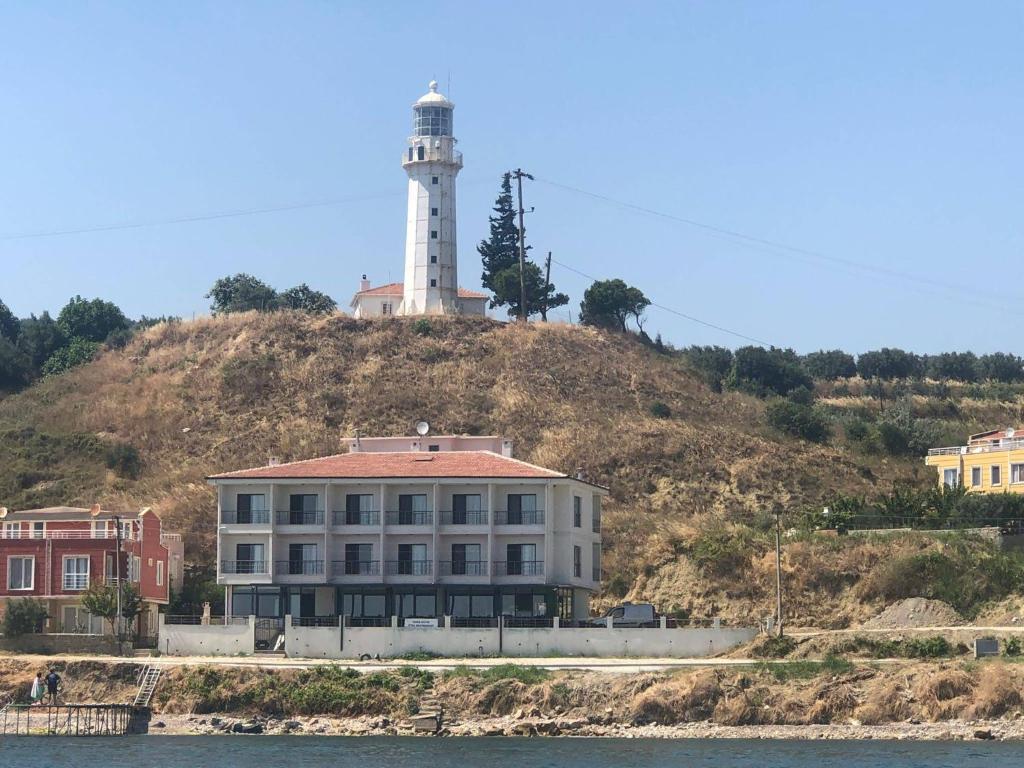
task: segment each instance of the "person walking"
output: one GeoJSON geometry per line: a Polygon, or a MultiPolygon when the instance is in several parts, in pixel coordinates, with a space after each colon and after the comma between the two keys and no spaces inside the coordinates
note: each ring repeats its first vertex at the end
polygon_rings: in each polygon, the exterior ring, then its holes
{"type": "Polygon", "coordinates": [[[30,694],[30,701],[31,705],[39,705],[43,698],[46,690],[42,674],[41,672],[37,672],[32,684],[30,694]]]}
{"type": "Polygon", "coordinates": [[[46,686],[49,697],[49,703],[52,707],[57,704],[57,700],[61,679],[54,669],[51,668],[45,679],[46,686]]]}

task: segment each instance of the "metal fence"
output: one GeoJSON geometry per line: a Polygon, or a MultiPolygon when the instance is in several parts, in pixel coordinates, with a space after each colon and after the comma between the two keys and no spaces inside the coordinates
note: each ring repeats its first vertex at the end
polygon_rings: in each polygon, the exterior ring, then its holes
{"type": "Polygon", "coordinates": [[[232,525],[270,525],[270,514],[269,510],[251,510],[247,511],[227,510],[221,510],[221,524],[232,525]]]}
{"type": "Polygon", "coordinates": [[[357,525],[366,526],[377,526],[380,522],[380,515],[379,511],[351,511],[346,510],[332,512],[332,523],[335,527],[357,525]]]}
{"type": "Polygon", "coordinates": [[[495,525],[506,525],[510,526],[525,525],[543,525],[545,521],[545,514],[544,510],[524,510],[520,511],[495,511],[494,518],[495,525]]]}
{"type": "Polygon", "coordinates": [[[465,510],[463,511],[440,511],[440,525],[488,525],[488,513],[484,510],[465,510]]]}
{"type": "Polygon", "coordinates": [[[277,511],[275,517],[276,525],[281,526],[287,526],[291,525],[296,526],[302,525],[309,526],[319,526],[324,524],[324,510],[290,510],[288,511],[277,511]]]}

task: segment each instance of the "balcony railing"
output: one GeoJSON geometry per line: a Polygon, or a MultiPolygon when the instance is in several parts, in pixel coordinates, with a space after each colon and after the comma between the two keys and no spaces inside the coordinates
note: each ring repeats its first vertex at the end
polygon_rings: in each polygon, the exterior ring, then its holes
{"type": "Polygon", "coordinates": [[[268,566],[268,562],[264,560],[221,560],[221,574],[244,574],[267,575],[269,571],[268,566]]]}
{"type": "Polygon", "coordinates": [[[334,511],[332,515],[332,522],[334,526],[362,525],[365,526],[375,526],[379,525],[380,519],[380,515],[379,511],[365,511],[367,510],[353,511],[342,510],[340,511],[334,511]]]}
{"type": "Polygon", "coordinates": [[[488,513],[484,510],[475,510],[471,511],[440,511],[440,525],[487,525],[488,521],[488,513]]]}
{"type": "Polygon", "coordinates": [[[324,560],[286,560],[275,562],[275,573],[279,575],[323,575],[324,571],[324,560]]]}
{"type": "Polygon", "coordinates": [[[544,571],[544,565],[543,561],[496,561],[494,564],[494,576],[536,576],[543,575],[544,571]]]}
{"type": "Polygon", "coordinates": [[[293,627],[337,628],[339,625],[339,620],[337,616],[299,617],[293,616],[291,622],[293,627]]]}
{"type": "Polygon", "coordinates": [[[1004,439],[996,443],[986,443],[971,445],[934,448],[928,450],[928,456],[953,455],[967,455],[1024,449],[1024,438],[1004,439]]]}
{"type": "Polygon", "coordinates": [[[453,560],[451,561],[440,561],[439,566],[441,576],[483,576],[488,574],[487,562],[483,560],[453,560]]]}
{"type": "Polygon", "coordinates": [[[345,615],[343,619],[345,627],[382,627],[391,626],[391,618],[388,616],[379,616],[375,617],[369,616],[353,616],[345,615]]]}
{"type": "Polygon", "coordinates": [[[521,511],[495,511],[495,525],[543,525],[545,521],[544,510],[525,510],[521,511]]]}
{"type": "Polygon", "coordinates": [[[432,561],[428,560],[393,560],[387,562],[387,573],[391,575],[426,576],[432,574],[432,561]]]}
{"type": "Polygon", "coordinates": [[[72,591],[85,590],[89,585],[89,574],[64,574],[62,582],[63,590],[68,591],[72,591]]]}
{"type": "Polygon", "coordinates": [[[268,525],[271,523],[269,510],[253,510],[249,511],[225,510],[221,510],[221,524],[230,525],[268,525]]]}
{"type": "Polygon", "coordinates": [[[387,525],[432,525],[433,521],[433,512],[428,510],[424,511],[418,511],[403,510],[399,511],[387,511],[385,519],[387,525]]]}
{"type": "Polygon", "coordinates": [[[303,510],[297,511],[293,510],[279,511],[276,512],[275,521],[278,526],[298,525],[317,526],[324,524],[324,510],[303,510]]]}
{"type": "Polygon", "coordinates": [[[451,616],[450,623],[452,627],[487,628],[498,627],[498,619],[495,617],[471,617],[451,616]]]}
{"type": "Polygon", "coordinates": [[[380,574],[380,562],[376,560],[345,560],[341,561],[332,561],[331,572],[333,576],[375,576],[380,574]]]}
{"type": "MultiPolygon", "coordinates": [[[[41,531],[22,529],[5,529],[0,534],[0,539],[33,540],[115,540],[117,536],[115,530],[51,530],[41,531]]],[[[133,541],[137,538],[134,533],[122,533],[121,541],[133,541]]]]}

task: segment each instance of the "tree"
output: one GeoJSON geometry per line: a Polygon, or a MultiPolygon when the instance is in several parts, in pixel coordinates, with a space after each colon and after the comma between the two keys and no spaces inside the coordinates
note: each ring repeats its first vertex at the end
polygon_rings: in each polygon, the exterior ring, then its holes
{"type": "Polygon", "coordinates": [[[976,382],[979,377],[979,368],[977,356],[972,352],[951,352],[927,357],[927,375],[931,378],[938,380],[949,380],[967,382],[976,382]]]}
{"type": "Polygon", "coordinates": [[[733,354],[730,349],[718,346],[703,346],[693,345],[682,350],[683,357],[700,372],[705,382],[713,391],[720,392],[722,388],[722,382],[728,374],[732,366],[733,354]]]}
{"type": "Polygon", "coordinates": [[[20,324],[18,320],[13,314],[2,300],[0,300],[0,338],[5,338],[11,342],[15,342],[19,336],[20,324]]]}
{"type": "Polygon", "coordinates": [[[34,598],[8,598],[7,605],[0,628],[5,636],[10,637],[42,632],[43,624],[48,616],[45,603],[41,600],[34,598]]]}
{"type": "Polygon", "coordinates": [[[264,282],[246,273],[239,273],[233,276],[224,277],[217,280],[205,297],[212,299],[211,310],[214,314],[221,314],[254,310],[261,311],[271,311],[278,308],[279,299],[276,291],[264,282]]]}
{"type": "Polygon", "coordinates": [[[633,317],[642,331],[642,314],[650,302],[639,289],[628,285],[619,278],[601,281],[595,281],[585,292],[580,308],[580,320],[582,324],[615,329],[626,333],[628,318],[633,317]]]}
{"type": "MultiPolygon", "coordinates": [[[[513,268],[518,268],[519,258],[519,233],[516,223],[516,215],[511,188],[511,175],[505,172],[502,179],[501,190],[493,208],[494,214],[489,217],[490,227],[489,239],[481,241],[477,248],[483,262],[482,285],[495,294],[490,303],[492,309],[505,304],[504,299],[511,294],[507,289],[508,276],[498,280],[501,274],[513,268]]],[[[515,295],[519,296],[517,283],[515,295]]],[[[518,270],[515,275],[518,282],[518,270]]]]}
{"type": "Polygon", "coordinates": [[[780,399],[768,405],[766,412],[768,423],[775,428],[788,434],[815,442],[824,442],[828,438],[830,430],[827,422],[814,407],[788,399],[780,399]]]}
{"type": "Polygon", "coordinates": [[[27,356],[22,353],[12,341],[0,335],[0,390],[16,390],[28,383],[31,378],[31,364],[27,356]]]}
{"type": "Polygon", "coordinates": [[[298,286],[287,290],[280,294],[279,299],[280,307],[303,311],[313,314],[328,314],[337,310],[337,303],[327,294],[311,289],[307,284],[303,283],[298,286]]]}
{"type": "Polygon", "coordinates": [[[121,586],[121,615],[133,637],[136,636],[136,621],[143,608],[143,601],[140,593],[133,584],[125,582],[121,586]]]}
{"type": "Polygon", "coordinates": [[[69,341],[60,326],[45,310],[39,317],[32,315],[28,318],[21,321],[21,330],[18,340],[18,347],[28,358],[34,374],[39,375],[45,362],[59,349],[65,346],[69,341]]]}
{"type": "MultiPolygon", "coordinates": [[[[556,292],[553,284],[544,282],[544,278],[539,267],[534,262],[526,261],[525,266],[524,279],[527,301],[527,317],[544,313],[548,310],[568,304],[570,298],[565,294],[556,292]]],[[[509,317],[520,316],[521,292],[518,262],[512,267],[495,276],[492,289],[495,295],[491,303],[491,307],[507,305],[509,317]]]]}
{"type": "Polygon", "coordinates": [[[858,356],[857,363],[857,371],[860,376],[866,379],[876,378],[887,381],[891,381],[895,379],[916,378],[920,376],[922,372],[921,359],[916,355],[897,348],[884,348],[880,350],[865,352],[858,356]]]}
{"type": "Polygon", "coordinates": [[[90,301],[75,295],[59,313],[57,321],[67,338],[79,338],[94,342],[103,342],[113,332],[129,328],[131,324],[129,320],[115,304],[97,298],[90,301]]]}
{"type": "Polygon", "coordinates": [[[57,375],[80,365],[90,362],[95,356],[101,347],[99,343],[80,338],[73,338],[68,345],[57,350],[44,364],[41,371],[44,376],[50,376],[57,375]]]}
{"type": "Polygon", "coordinates": [[[118,596],[117,587],[103,583],[97,580],[91,583],[81,595],[81,606],[90,614],[105,619],[110,625],[112,635],[117,635],[116,626],[118,614],[118,596]]]}
{"type": "Polygon", "coordinates": [[[840,350],[822,350],[805,355],[803,359],[803,365],[808,374],[813,378],[819,380],[833,380],[841,378],[849,378],[855,376],[857,371],[856,364],[853,356],[840,350]]]}
{"type": "Polygon", "coordinates": [[[757,346],[746,346],[736,350],[733,356],[733,364],[725,383],[729,388],[745,391],[761,396],[773,393],[784,396],[797,387],[812,388],[813,382],[800,365],[798,355],[791,349],[781,349],[773,347],[769,349],[757,346]]]}
{"type": "Polygon", "coordinates": [[[1024,363],[1021,358],[1011,354],[1001,353],[994,353],[981,356],[978,361],[979,373],[983,379],[1008,383],[1014,383],[1024,380],[1024,363]]]}

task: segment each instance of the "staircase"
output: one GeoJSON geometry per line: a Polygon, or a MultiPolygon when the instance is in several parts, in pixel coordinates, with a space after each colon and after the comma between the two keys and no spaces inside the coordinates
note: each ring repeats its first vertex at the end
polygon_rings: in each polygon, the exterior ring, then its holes
{"type": "Polygon", "coordinates": [[[148,707],[153,693],[161,675],[161,668],[147,665],[142,670],[138,679],[139,685],[139,689],[133,703],[137,707],[148,707]]]}

